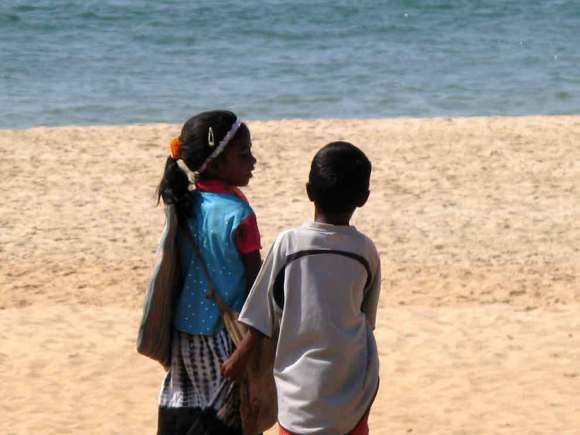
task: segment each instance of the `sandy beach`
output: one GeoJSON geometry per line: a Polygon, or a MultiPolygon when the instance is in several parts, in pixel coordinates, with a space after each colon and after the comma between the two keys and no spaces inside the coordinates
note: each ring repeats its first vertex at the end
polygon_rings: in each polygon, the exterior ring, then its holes
{"type": "MultiPolygon", "coordinates": [[[[373,163],[372,192],[368,205],[354,216],[354,225],[376,242],[383,264],[382,292],[376,333],[381,359],[381,388],[370,418],[371,434],[580,434],[580,180],[580,116],[550,117],[283,121],[249,122],[258,164],[250,186],[244,190],[257,214],[265,255],[277,232],[312,218],[312,208],[303,190],[314,151],[330,141],[344,138],[363,148],[373,163]]],[[[156,206],[155,190],[166,158],[168,141],[179,132],[179,126],[162,124],[116,127],[37,128],[24,130],[0,130],[0,183],[3,199],[0,205],[0,409],[2,434],[146,434],[155,432],[157,394],[164,373],[159,365],[135,353],[135,340],[146,283],[163,222],[163,209],[156,206]]]]}

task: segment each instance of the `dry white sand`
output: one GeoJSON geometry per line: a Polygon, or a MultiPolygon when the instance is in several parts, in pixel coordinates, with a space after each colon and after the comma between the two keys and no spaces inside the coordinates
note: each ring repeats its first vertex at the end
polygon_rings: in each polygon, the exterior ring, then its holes
{"type": "MultiPolygon", "coordinates": [[[[312,211],[303,191],[311,157],[320,146],[335,139],[348,139],[362,148],[374,163],[370,203],[355,216],[354,224],[377,242],[384,269],[377,336],[381,357],[381,389],[370,420],[372,434],[580,434],[580,164],[580,116],[411,120],[249,122],[259,165],[247,193],[258,217],[265,251],[279,230],[310,220],[312,211]]],[[[0,413],[0,433],[93,434],[138,434],[155,432],[157,394],[163,373],[155,363],[135,354],[134,343],[145,285],[162,225],[162,210],[155,207],[154,190],[162,171],[168,139],[179,131],[176,125],[42,129],[0,131],[0,183],[3,200],[0,206],[0,413]]]]}

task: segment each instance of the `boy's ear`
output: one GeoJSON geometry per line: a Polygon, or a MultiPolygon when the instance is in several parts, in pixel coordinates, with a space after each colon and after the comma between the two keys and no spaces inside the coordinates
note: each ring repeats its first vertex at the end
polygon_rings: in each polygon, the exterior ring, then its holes
{"type": "Polygon", "coordinates": [[[308,181],[306,184],[306,190],[308,198],[311,202],[314,202],[314,195],[313,197],[312,187],[310,183],[308,181]]]}
{"type": "Polygon", "coordinates": [[[361,197],[357,205],[357,207],[361,207],[365,205],[368,199],[370,194],[370,190],[367,190],[365,194],[363,195],[361,195],[361,197]]]}

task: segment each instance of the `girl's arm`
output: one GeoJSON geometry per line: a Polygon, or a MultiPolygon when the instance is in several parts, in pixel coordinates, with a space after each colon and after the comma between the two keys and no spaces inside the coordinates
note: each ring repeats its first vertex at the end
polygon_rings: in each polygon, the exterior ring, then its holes
{"type": "Polygon", "coordinates": [[[241,257],[245,268],[248,294],[256,278],[262,264],[260,252],[261,247],[260,236],[255,215],[253,213],[241,222],[236,230],[235,237],[235,241],[237,249],[241,257]]]}
{"type": "Polygon", "coordinates": [[[254,350],[258,348],[262,339],[264,336],[261,332],[249,326],[248,331],[239,345],[229,358],[222,363],[221,368],[222,373],[225,377],[234,381],[240,381],[244,376],[246,368],[254,350]]]}
{"type": "Polygon", "coordinates": [[[260,252],[259,250],[242,255],[242,260],[244,264],[245,268],[247,284],[247,290],[248,294],[257,276],[262,264],[262,261],[260,252]]]}
{"type": "MultiPolygon", "coordinates": [[[[248,327],[248,331],[245,335],[241,343],[228,359],[221,365],[221,371],[225,377],[237,381],[243,378],[244,373],[253,349],[259,346],[259,342],[263,336],[263,334],[251,327],[248,327]]],[[[257,276],[262,264],[260,251],[256,251],[246,254],[242,254],[242,259],[245,266],[247,285],[248,294],[257,276]]]]}

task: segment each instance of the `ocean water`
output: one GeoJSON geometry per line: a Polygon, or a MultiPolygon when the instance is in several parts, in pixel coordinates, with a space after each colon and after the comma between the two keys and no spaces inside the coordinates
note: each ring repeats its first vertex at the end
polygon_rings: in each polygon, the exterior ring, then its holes
{"type": "Polygon", "coordinates": [[[174,0],[0,0],[0,129],[48,125],[127,124],[151,122],[181,122],[195,112],[213,108],[230,108],[248,119],[420,117],[489,115],[580,114],[580,0],[394,0],[390,1],[350,0],[246,0],[242,1],[174,0]]]}

